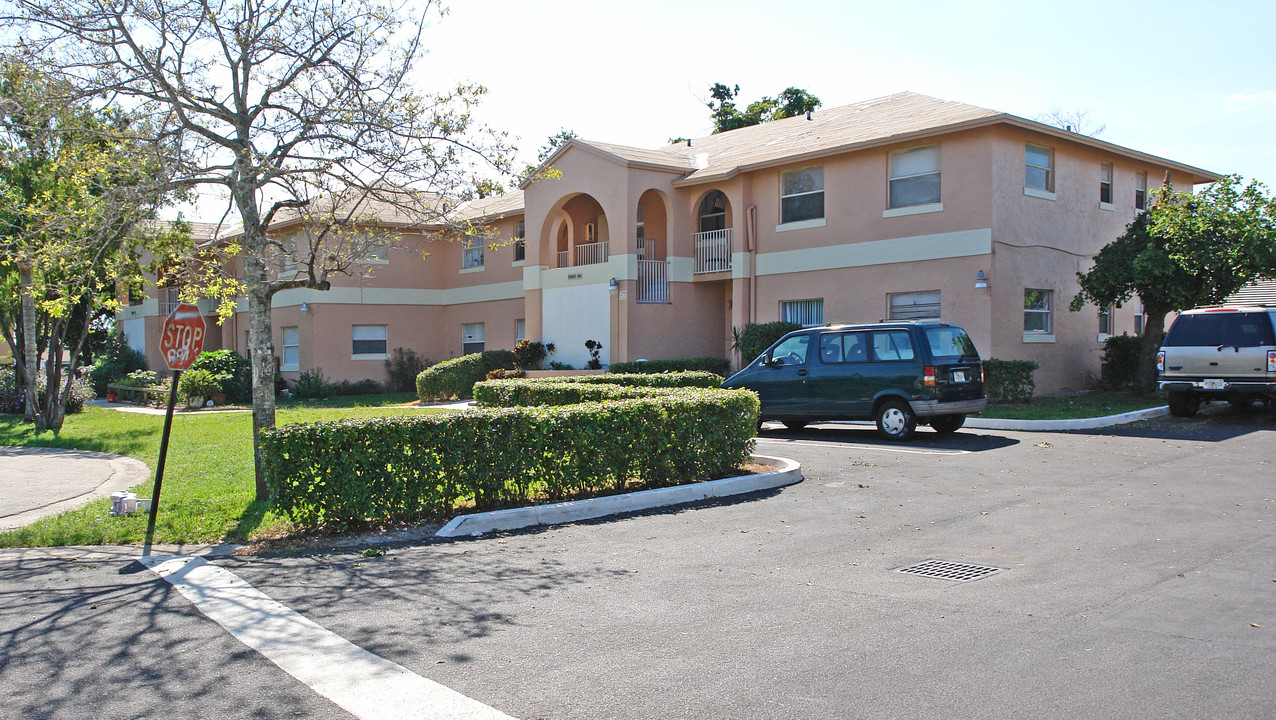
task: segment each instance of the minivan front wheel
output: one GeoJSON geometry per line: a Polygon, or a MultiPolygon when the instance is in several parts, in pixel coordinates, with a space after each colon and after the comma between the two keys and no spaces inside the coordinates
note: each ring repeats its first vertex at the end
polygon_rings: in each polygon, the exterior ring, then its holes
{"type": "Polygon", "coordinates": [[[879,406],[875,415],[876,424],[880,434],[891,440],[903,440],[908,438],[913,432],[916,426],[916,418],[910,407],[906,403],[896,400],[888,400],[879,406]]]}
{"type": "Polygon", "coordinates": [[[965,414],[955,414],[953,415],[942,415],[931,418],[929,423],[934,431],[940,434],[949,434],[953,433],[962,427],[966,418],[965,414]]]}

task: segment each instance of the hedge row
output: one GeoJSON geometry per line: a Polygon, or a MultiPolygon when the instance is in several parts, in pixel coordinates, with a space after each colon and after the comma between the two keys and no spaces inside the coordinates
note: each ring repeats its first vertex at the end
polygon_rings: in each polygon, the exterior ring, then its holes
{"type": "Polygon", "coordinates": [[[480,406],[501,407],[547,405],[566,405],[576,403],[651,397],[666,393],[671,388],[717,388],[723,380],[720,375],[704,372],[648,374],[611,374],[560,377],[529,380],[490,380],[474,386],[474,398],[480,406]]]}
{"type": "MultiPolygon", "coordinates": [[[[659,396],[559,406],[483,408],[443,415],[381,418],[283,426],[263,431],[262,442],[266,476],[276,506],[301,527],[339,529],[353,525],[452,513],[466,505],[478,510],[665,486],[720,476],[747,461],[752,451],[759,407],[756,395],[748,391],[683,388],[663,391],[659,396]]],[[[588,386],[557,382],[563,388],[588,386]]]]}
{"type": "Polygon", "coordinates": [[[631,373],[650,374],[674,372],[699,371],[709,372],[724,377],[730,374],[730,360],[719,358],[706,357],[700,358],[622,362],[612,362],[609,368],[611,373],[631,373]]]}
{"type": "Polygon", "coordinates": [[[982,361],[985,374],[985,389],[989,402],[1004,403],[1029,403],[1035,391],[1035,381],[1032,375],[1039,366],[1035,361],[1023,360],[1004,360],[989,358],[982,361]]]}
{"type": "Polygon", "coordinates": [[[474,384],[484,380],[489,372],[496,369],[512,369],[516,367],[514,353],[506,350],[495,350],[471,354],[441,362],[421,372],[416,379],[416,389],[420,402],[471,398],[474,384]]]}

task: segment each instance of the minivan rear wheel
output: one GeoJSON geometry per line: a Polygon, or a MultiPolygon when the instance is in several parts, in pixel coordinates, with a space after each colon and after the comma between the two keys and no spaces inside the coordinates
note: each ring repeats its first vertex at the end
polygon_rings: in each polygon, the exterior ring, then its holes
{"type": "Polygon", "coordinates": [[[878,408],[875,415],[876,424],[880,434],[891,440],[905,440],[912,434],[916,426],[916,418],[911,409],[906,403],[896,400],[889,400],[882,403],[878,408]]]}
{"type": "Polygon", "coordinates": [[[929,423],[933,430],[940,434],[949,434],[953,433],[962,427],[966,418],[965,414],[955,414],[953,415],[942,415],[931,418],[929,423]]]}
{"type": "Polygon", "coordinates": [[[1175,417],[1189,418],[1195,416],[1200,406],[1200,399],[1191,393],[1184,391],[1170,391],[1168,394],[1168,404],[1171,415],[1175,417]]]}

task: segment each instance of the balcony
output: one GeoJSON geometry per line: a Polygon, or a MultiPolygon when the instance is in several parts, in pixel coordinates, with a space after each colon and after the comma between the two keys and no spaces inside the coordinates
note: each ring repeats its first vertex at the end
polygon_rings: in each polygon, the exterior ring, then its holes
{"type": "Polygon", "coordinates": [[[732,228],[727,228],[694,234],[695,260],[694,274],[698,275],[730,271],[732,267],[732,228]]]}
{"type": "Polygon", "coordinates": [[[557,253],[558,267],[562,268],[572,266],[592,265],[606,263],[609,259],[609,242],[597,242],[575,246],[575,262],[568,263],[571,256],[569,251],[561,251],[557,253]]]}
{"type": "Polygon", "coordinates": [[[668,273],[668,266],[665,260],[638,260],[637,302],[651,304],[669,304],[668,273]]]}

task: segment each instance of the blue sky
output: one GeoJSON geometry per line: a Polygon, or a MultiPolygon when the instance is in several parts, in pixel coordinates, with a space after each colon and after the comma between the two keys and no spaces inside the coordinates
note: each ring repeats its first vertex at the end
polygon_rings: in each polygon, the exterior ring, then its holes
{"type": "Polygon", "coordinates": [[[794,86],[809,90],[831,107],[907,90],[1034,118],[1055,107],[1088,112],[1090,121],[1107,126],[1100,139],[1222,173],[1237,173],[1276,188],[1276,83],[1272,74],[1276,67],[1276,2],[1123,2],[879,2],[796,0],[786,2],[663,0],[619,3],[601,0],[452,0],[449,14],[428,30],[421,75],[429,86],[467,80],[487,85],[489,93],[479,113],[484,122],[522,137],[520,157],[529,162],[548,135],[567,127],[583,137],[651,148],[674,136],[695,136],[709,132],[708,112],[701,101],[714,81],[740,85],[744,102],[794,86]]]}

